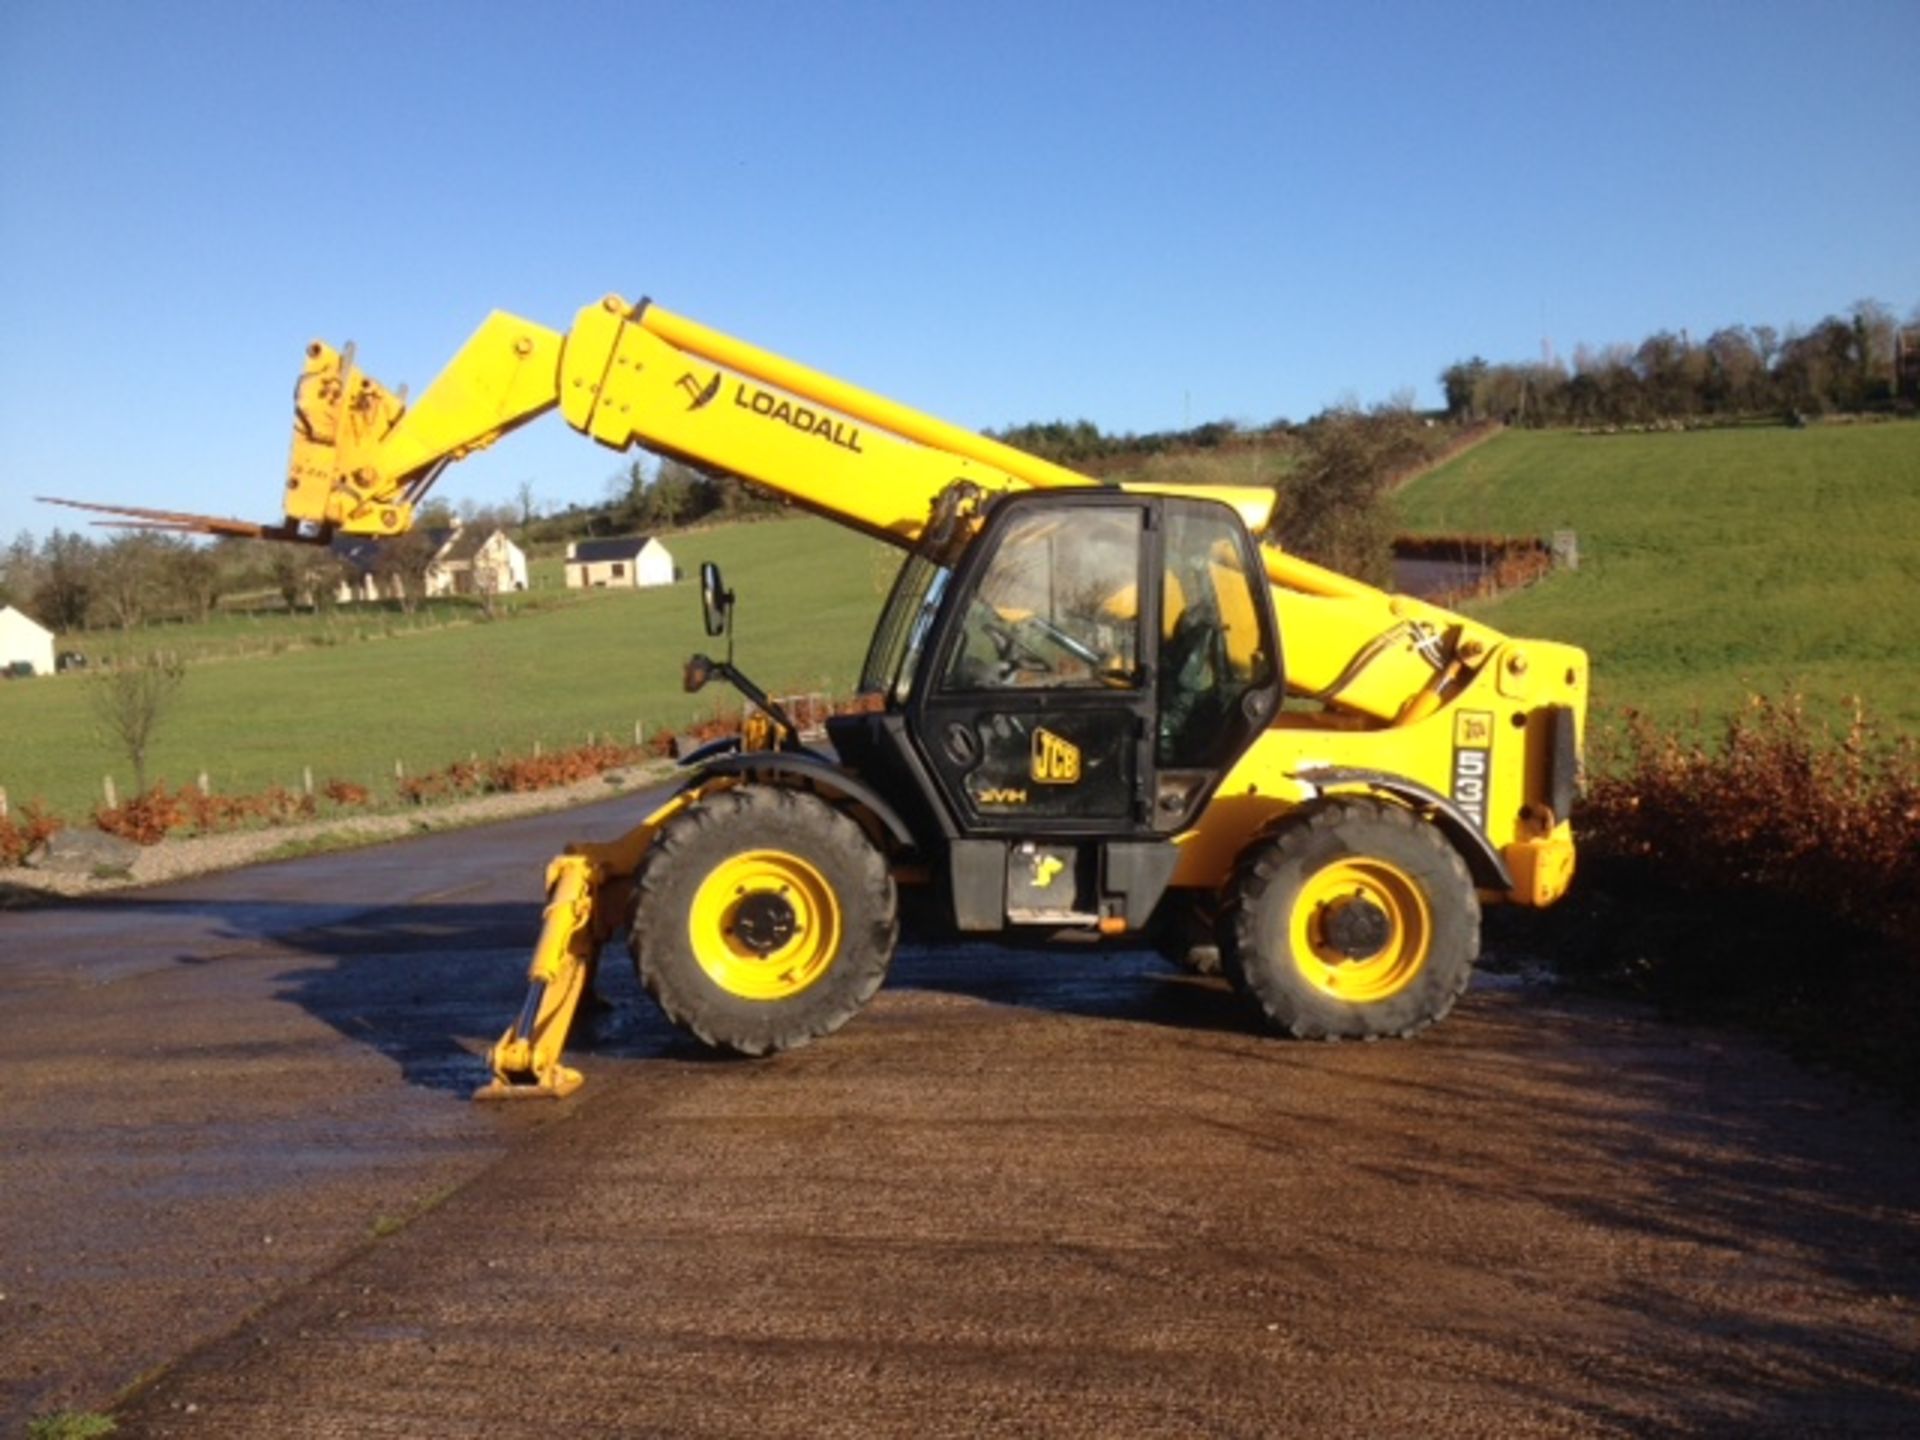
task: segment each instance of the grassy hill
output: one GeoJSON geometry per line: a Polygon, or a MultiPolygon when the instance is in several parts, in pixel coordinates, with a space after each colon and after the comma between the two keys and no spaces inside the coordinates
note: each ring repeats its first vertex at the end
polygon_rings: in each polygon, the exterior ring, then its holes
{"type": "Polygon", "coordinates": [[[1822,705],[1858,694],[1878,718],[1912,734],[1920,729],[1920,426],[1909,422],[1853,426],[1757,427],[1693,432],[1609,435],[1511,431],[1411,484],[1399,497],[1403,519],[1413,532],[1545,533],[1563,527],[1579,532],[1581,569],[1480,607],[1477,613],[1507,631],[1573,641],[1593,653],[1596,703],[1604,712],[1628,705],[1666,720],[1715,719],[1741,704],[1746,693],[1798,690],[1822,705]]]}
{"type": "MultiPolygon", "coordinates": [[[[711,646],[699,623],[697,572],[701,560],[721,562],[737,595],[737,659],[772,691],[850,690],[899,552],[823,521],[809,518],[740,525],[672,536],[669,546],[687,579],[650,591],[535,592],[546,604],[520,606],[492,623],[450,617],[473,613],[449,606],[410,622],[385,612],[346,607],[331,617],[270,617],[140,631],[127,638],[136,649],[162,645],[192,659],[176,710],[161,727],[149,764],[150,775],[186,784],[204,767],[218,790],[234,792],[299,783],[303,766],[312,766],[316,781],[388,782],[397,758],[415,773],[468,755],[582,742],[590,732],[630,738],[637,719],[652,731],[707,714],[724,697],[718,688],[691,698],[680,691],[681,663],[689,652],[711,646]]],[[[16,807],[37,796],[62,814],[83,815],[98,799],[102,774],[112,773],[123,794],[133,787],[129,766],[98,733],[82,675],[0,684],[0,780],[16,807]]]]}
{"type": "MultiPolygon", "coordinates": [[[[1511,431],[1412,483],[1398,498],[1408,529],[1534,534],[1571,527],[1580,535],[1582,568],[1481,607],[1487,620],[1513,633],[1572,640],[1593,652],[1600,715],[1630,705],[1665,719],[1719,718],[1750,692],[1797,688],[1823,702],[1858,693],[1884,721],[1920,732],[1920,548],[1920,423],[1607,436],[1511,431]]],[[[654,731],[709,713],[721,694],[682,695],[680,661],[708,643],[699,626],[695,576],[701,559],[720,561],[738,595],[738,660],[774,691],[850,689],[898,553],[816,518],[735,525],[669,537],[687,581],[652,592],[565,592],[552,561],[543,587],[503,605],[502,619],[482,624],[468,605],[448,601],[415,618],[352,606],[326,616],[242,616],[134,633],[133,647],[174,649],[191,660],[185,687],[153,750],[150,773],[185,784],[204,767],[223,792],[298,783],[303,765],[316,776],[384,786],[398,758],[414,773],[467,756],[581,742],[590,732],[630,737],[637,719],[654,731]]],[[[85,815],[109,771],[125,793],[133,777],[92,719],[84,676],[0,684],[0,779],[16,806],[38,796],[64,814],[85,815]]],[[[1270,478],[1279,462],[1256,455],[1233,458],[1234,479],[1270,478]]]]}

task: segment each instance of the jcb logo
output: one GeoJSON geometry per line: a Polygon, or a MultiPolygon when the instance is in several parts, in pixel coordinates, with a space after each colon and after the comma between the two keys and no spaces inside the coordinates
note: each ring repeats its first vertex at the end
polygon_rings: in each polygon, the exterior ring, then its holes
{"type": "Polygon", "coordinates": [[[1036,728],[1033,736],[1030,773],[1035,782],[1045,784],[1073,784],[1079,782],[1081,766],[1081,750],[1074,743],[1043,728],[1036,728]]]}
{"type": "Polygon", "coordinates": [[[1493,728],[1493,715],[1488,712],[1460,712],[1456,718],[1455,746],[1463,748],[1486,749],[1491,747],[1493,728]]]}
{"type": "Polygon", "coordinates": [[[1451,788],[1453,800],[1478,828],[1485,831],[1490,778],[1490,753],[1493,737],[1493,715],[1488,712],[1461,712],[1456,718],[1451,788]]]}

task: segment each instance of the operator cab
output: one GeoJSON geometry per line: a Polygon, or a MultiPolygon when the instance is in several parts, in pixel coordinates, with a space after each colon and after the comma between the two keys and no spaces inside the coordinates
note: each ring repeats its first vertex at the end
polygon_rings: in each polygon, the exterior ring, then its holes
{"type": "Polygon", "coordinates": [[[1172,836],[1192,824],[1223,776],[1276,713],[1283,693],[1279,642],[1258,551],[1237,513],[1214,501],[1091,489],[1020,492],[995,501],[979,535],[952,569],[916,552],[904,562],[869,649],[861,690],[884,698],[881,714],[837,719],[829,730],[843,759],[900,804],[917,835],[938,837],[960,929],[997,931],[1009,923],[1129,930],[1145,924],[1174,866],[1172,836]]]}

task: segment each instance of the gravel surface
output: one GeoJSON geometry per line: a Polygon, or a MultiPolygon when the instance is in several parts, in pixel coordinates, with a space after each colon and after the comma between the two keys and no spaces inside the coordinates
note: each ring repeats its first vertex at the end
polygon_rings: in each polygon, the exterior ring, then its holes
{"type": "Polygon", "coordinates": [[[714,1062],[665,1024],[610,945],[597,1012],[571,1052],[588,1086],[560,1103],[470,1104],[484,1050],[520,1003],[544,860],[568,841],[617,835],[651,800],[632,794],[581,809],[0,914],[0,1012],[15,1018],[0,1136],[0,1436],[56,1409],[114,1410],[123,1436],[461,1438],[477,1434],[662,1435],[1728,1436],[1911,1435],[1920,1409],[1920,1143],[1911,1118],[1753,1042],[1503,978],[1416,1042],[1295,1045],[1263,1035],[1224,984],[1174,973],[1142,951],[909,945],[869,1010],[831,1039],[768,1062],[714,1062]]]}

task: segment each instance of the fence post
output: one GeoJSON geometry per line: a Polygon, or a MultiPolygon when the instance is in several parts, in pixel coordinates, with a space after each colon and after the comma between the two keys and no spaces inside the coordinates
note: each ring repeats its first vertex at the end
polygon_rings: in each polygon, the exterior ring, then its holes
{"type": "Polygon", "coordinates": [[[394,765],[394,776],[396,781],[404,781],[405,777],[404,765],[402,759],[396,758],[394,765]]]}
{"type": "Polygon", "coordinates": [[[1551,545],[1554,567],[1575,571],[1579,569],[1579,552],[1577,532],[1571,529],[1564,529],[1553,532],[1551,545]]]}
{"type": "Polygon", "coordinates": [[[9,803],[7,793],[4,787],[0,787],[0,821],[6,821],[10,815],[9,803]]]}
{"type": "Polygon", "coordinates": [[[198,791],[204,798],[210,796],[210,779],[207,771],[203,767],[199,772],[196,783],[198,791]]]}
{"type": "Polygon", "coordinates": [[[314,793],[314,781],[311,765],[303,766],[303,793],[310,798],[314,793]]]}
{"type": "Polygon", "coordinates": [[[106,809],[111,810],[117,808],[117,795],[112,777],[110,774],[103,777],[103,793],[106,809]]]}

